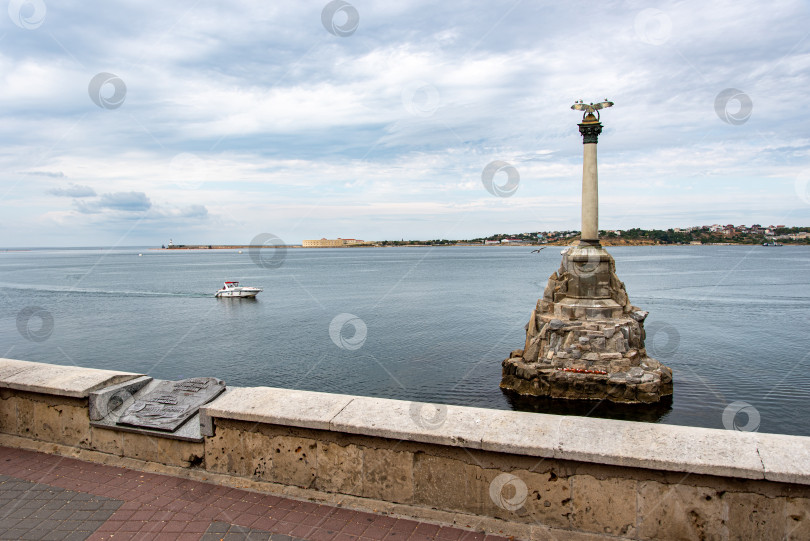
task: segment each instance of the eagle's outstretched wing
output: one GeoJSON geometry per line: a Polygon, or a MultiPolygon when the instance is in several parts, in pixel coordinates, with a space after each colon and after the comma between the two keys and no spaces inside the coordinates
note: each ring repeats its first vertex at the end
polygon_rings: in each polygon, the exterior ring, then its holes
{"type": "Polygon", "coordinates": [[[585,110],[583,111],[593,110],[593,108],[591,105],[582,103],[576,103],[570,107],[572,108],[570,109],[577,110],[585,110]]]}
{"type": "Polygon", "coordinates": [[[593,105],[593,108],[597,110],[613,106],[615,104],[612,102],[607,100],[593,105]]]}

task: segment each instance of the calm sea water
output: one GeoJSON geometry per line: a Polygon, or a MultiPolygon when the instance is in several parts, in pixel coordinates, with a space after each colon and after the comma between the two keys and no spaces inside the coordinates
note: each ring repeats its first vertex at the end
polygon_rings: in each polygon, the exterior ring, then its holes
{"type": "Polygon", "coordinates": [[[649,352],[675,370],[674,399],[656,408],[618,407],[588,403],[526,402],[505,394],[499,388],[501,360],[523,345],[525,324],[550,275],[560,264],[559,247],[532,254],[531,247],[376,248],[362,249],[288,249],[279,268],[257,266],[246,251],[164,251],[144,249],[58,249],[0,253],[0,356],[25,360],[142,372],[161,379],[216,375],[232,386],[270,386],[505,409],[521,409],[721,428],[726,424],[766,432],[809,435],[810,359],[810,249],[801,246],[609,247],[633,303],[651,313],[647,320],[649,352]],[[256,300],[216,299],[212,295],[225,279],[265,288],[256,300]],[[43,308],[44,322],[31,307],[43,308]]]}

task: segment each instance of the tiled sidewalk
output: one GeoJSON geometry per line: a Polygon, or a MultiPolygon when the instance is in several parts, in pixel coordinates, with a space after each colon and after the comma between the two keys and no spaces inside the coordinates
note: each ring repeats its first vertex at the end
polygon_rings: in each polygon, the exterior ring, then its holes
{"type": "Polygon", "coordinates": [[[296,500],[162,475],[146,473],[25,450],[0,447],[0,539],[105,540],[153,539],[158,540],[269,540],[276,541],[298,539],[317,541],[335,540],[448,541],[503,541],[504,538],[453,528],[296,500]]]}

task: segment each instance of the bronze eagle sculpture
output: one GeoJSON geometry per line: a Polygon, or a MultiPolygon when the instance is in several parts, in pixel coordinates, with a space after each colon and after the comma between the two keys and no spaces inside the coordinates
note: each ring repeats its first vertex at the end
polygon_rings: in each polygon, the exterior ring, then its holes
{"type": "Polygon", "coordinates": [[[596,103],[584,104],[582,100],[577,101],[574,105],[572,105],[570,109],[584,111],[583,116],[583,121],[587,115],[590,114],[596,113],[597,117],[597,120],[599,120],[599,114],[598,110],[609,107],[613,106],[615,104],[612,102],[607,100],[607,98],[602,102],[596,103]]]}

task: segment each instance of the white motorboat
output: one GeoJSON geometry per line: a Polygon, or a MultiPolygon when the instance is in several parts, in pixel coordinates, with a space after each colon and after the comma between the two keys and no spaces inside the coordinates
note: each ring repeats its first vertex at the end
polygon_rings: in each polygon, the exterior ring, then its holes
{"type": "Polygon", "coordinates": [[[233,297],[250,298],[254,297],[259,293],[263,291],[263,289],[254,287],[239,286],[239,282],[231,281],[227,281],[222,288],[215,293],[215,297],[233,297]]]}

